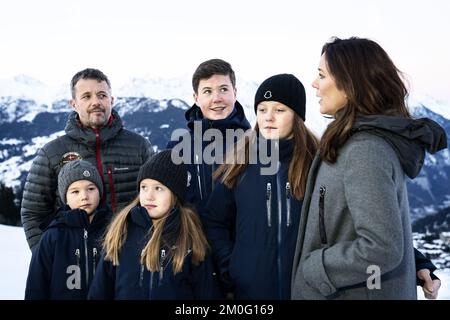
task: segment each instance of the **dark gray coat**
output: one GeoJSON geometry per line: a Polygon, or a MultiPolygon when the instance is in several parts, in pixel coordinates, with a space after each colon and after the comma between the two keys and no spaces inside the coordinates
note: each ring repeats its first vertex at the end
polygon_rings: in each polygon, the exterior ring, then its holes
{"type": "Polygon", "coordinates": [[[101,174],[104,186],[106,203],[116,211],[130,202],[137,194],[136,180],[140,166],[151,156],[152,150],[149,141],[145,138],[124,128],[120,117],[116,111],[112,109],[112,116],[109,122],[97,132],[90,128],[81,127],[76,111],[70,114],[65,130],[66,134],[51,141],[38,151],[26,180],[23,195],[21,210],[21,216],[24,229],[30,248],[34,247],[40,239],[42,232],[39,226],[44,222],[50,221],[56,209],[62,205],[57,192],[57,178],[62,165],[61,161],[64,155],[70,152],[74,152],[78,154],[84,159],[95,165],[101,174]]]}
{"type": "Polygon", "coordinates": [[[361,118],[355,123],[354,133],[340,150],[336,164],[323,163],[317,155],[310,171],[302,212],[294,261],[291,291],[292,299],[416,299],[416,276],[405,173],[412,178],[418,174],[423,163],[425,148],[433,153],[446,146],[445,132],[436,124],[426,120],[411,120],[393,117],[382,116],[361,118]],[[375,281],[371,276],[375,274],[373,268],[380,268],[380,285],[378,289],[375,281]]]}

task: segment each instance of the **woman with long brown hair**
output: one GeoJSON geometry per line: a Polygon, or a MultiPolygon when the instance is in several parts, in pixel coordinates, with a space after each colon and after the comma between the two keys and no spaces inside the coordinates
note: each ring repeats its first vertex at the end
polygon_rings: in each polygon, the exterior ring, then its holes
{"type": "Polygon", "coordinates": [[[319,153],[315,158],[310,171],[301,217],[293,269],[292,299],[416,299],[416,273],[405,174],[412,179],[417,176],[423,164],[425,150],[434,153],[446,147],[445,131],[436,123],[428,119],[412,120],[406,105],[407,90],[399,72],[385,51],[375,42],[367,39],[351,38],[343,40],[336,38],[323,46],[318,77],[312,82],[319,98],[320,112],[335,117],[324,133],[320,142],[319,153]]]}
{"type": "Polygon", "coordinates": [[[317,140],[304,124],[305,116],[305,90],[300,81],[292,74],[279,74],[266,79],[259,87],[256,93],[254,105],[257,117],[257,123],[250,135],[244,136],[245,142],[241,147],[242,140],[237,143],[235,152],[228,153],[225,163],[214,173],[218,181],[209,201],[206,212],[203,216],[206,229],[226,292],[233,293],[236,299],[289,299],[292,261],[294,252],[300,213],[309,168],[317,148],[317,140]]]}

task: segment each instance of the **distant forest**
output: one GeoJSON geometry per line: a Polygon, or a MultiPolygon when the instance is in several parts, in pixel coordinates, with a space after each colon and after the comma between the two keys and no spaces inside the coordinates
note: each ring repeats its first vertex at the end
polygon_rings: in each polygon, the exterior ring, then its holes
{"type": "Polygon", "coordinates": [[[20,211],[20,204],[18,200],[22,198],[22,193],[16,197],[12,188],[5,186],[3,182],[0,182],[0,224],[10,225],[15,226],[21,226],[20,211]]]}

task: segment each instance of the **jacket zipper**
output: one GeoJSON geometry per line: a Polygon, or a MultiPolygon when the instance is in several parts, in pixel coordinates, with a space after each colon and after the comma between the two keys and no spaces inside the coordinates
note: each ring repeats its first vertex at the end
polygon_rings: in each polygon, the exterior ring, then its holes
{"type": "Polygon", "coordinates": [[[80,249],[76,249],[75,252],[76,259],[77,261],[77,265],[80,269],[80,257],[81,259],[80,254],[80,249]]]}
{"type": "Polygon", "coordinates": [[[96,266],[97,249],[97,248],[94,247],[93,250],[93,277],[95,276],[96,266]]]}
{"type": "Polygon", "coordinates": [[[164,275],[164,261],[166,257],[166,253],[165,249],[163,249],[161,250],[160,263],[159,280],[160,282],[159,284],[160,286],[163,279],[164,275]]]}
{"type": "Polygon", "coordinates": [[[327,243],[327,239],[325,227],[324,214],[324,204],[326,191],[326,187],[322,185],[319,189],[319,231],[322,245],[326,245],[327,243]]]}
{"type": "Polygon", "coordinates": [[[85,228],[84,231],[84,237],[85,255],[85,261],[86,279],[86,286],[88,289],[89,285],[89,274],[88,257],[88,249],[87,244],[88,236],[88,232],[85,228]]]}
{"type": "Polygon", "coordinates": [[[203,196],[201,183],[200,170],[200,166],[198,162],[198,156],[196,153],[195,157],[196,161],[197,175],[197,177],[199,189],[200,196],[201,200],[203,200],[203,196]]]}
{"type": "MultiPolygon", "coordinates": [[[[143,283],[144,271],[144,265],[142,262],[140,265],[139,283],[139,287],[142,287],[143,283]]],[[[144,250],[144,248],[141,252],[141,257],[143,256],[144,250]]],[[[151,291],[151,286],[150,289],[151,291]]]]}
{"type": "Polygon", "coordinates": [[[215,170],[215,166],[214,161],[211,166],[211,190],[210,192],[212,193],[214,189],[215,185],[215,182],[213,176],[215,170]]]}
{"type": "Polygon", "coordinates": [[[291,223],[291,216],[290,212],[291,200],[291,195],[290,184],[288,181],[286,184],[286,201],[287,219],[286,226],[289,227],[291,223]]]}
{"type": "MultiPolygon", "coordinates": [[[[97,168],[99,172],[100,176],[102,180],[102,185],[103,183],[103,174],[101,158],[101,145],[100,134],[98,129],[93,129],[94,132],[96,137],[96,156],[97,168]]],[[[107,189],[103,188],[103,195],[101,195],[103,201],[106,201],[106,190],[107,189]]]]}
{"type": "Polygon", "coordinates": [[[110,191],[111,207],[114,214],[116,211],[116,197],[114,184],[112,167],[111,164],[108,169],[108,174],[110,191]]]}
{"type": "MultiPolygon", "coordinates": [[[[282,275],[281,273],[282,269],[281,256],[282,234],[282,208],[281,185],[281,181],[279,173],[280,171],[279,169],[277,172],[277,193],[278,215],[277,241],[278,247],[277,254],[278,288],[278,293],[279,299],[282,299],[282,285],[281,287],[282,279],[282,275]]],[[[278,164],[278,169],[280,166],[280,164],[278,164]]]]}
{"type": "Polygon", "coordinates": [[[141,263],[140,268],[139,284],[139,287],[142,287],[143,283],[144,269],[144,264],[141,263]]]}
{"type": "Polygon", "coordinates": [[[266,201],[267,215],[267,219],[268,227],[271,227],[271,197],[272,199],[271,190],[271,183],[269,182],[267,183],[266,192],[266,201]]]}

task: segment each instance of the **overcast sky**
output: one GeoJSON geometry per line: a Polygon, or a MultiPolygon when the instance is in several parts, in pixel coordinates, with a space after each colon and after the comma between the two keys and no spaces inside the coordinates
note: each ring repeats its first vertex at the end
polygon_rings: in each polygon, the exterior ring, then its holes
{"type": "Polygon", "coordinates": [[[67,83],[74,73],[86,67],[96,67],[105,72],[116,83],[132,77],[172,77],[192,73],[199,63],[210,58],[222,58],[230,62],[239,76],[260,82],[270,75],[284,72],[295,73],[308,87],[316,73],[322,45],[332,36],[346,37],[351,36],[369,37],[382,45],[399,68],[409,75],[412,87],[417,91],[430,94],[436,98],[450,101],[450,18],[450,1],[446,0],[391,0],[365,1],[341,0],[337,1],[263,0],[254,1],[242,0],[213,1],[181,0],[152,1],[148,0],[78,0],[69,2],[57,0],[1,0],[0,5],[0,77],[4,78],[19,74],[25,74],[49,84],[67,83]]]}

